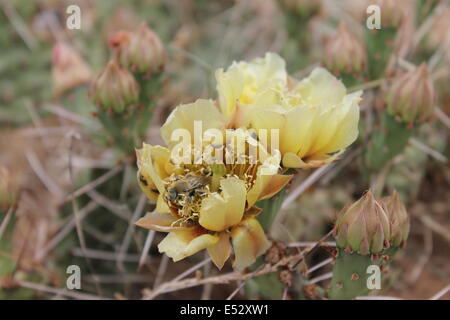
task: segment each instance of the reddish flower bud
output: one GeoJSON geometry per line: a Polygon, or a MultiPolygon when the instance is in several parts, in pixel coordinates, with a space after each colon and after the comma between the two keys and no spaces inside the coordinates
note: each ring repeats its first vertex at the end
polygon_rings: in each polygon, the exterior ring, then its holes
{"type": "Polygon", "coordinates": [[[367,65],[367,53],[362,43],[352,34],[348,31],[347,26],[343,21],[339,26],[339,28],[334,38],[330,39],[325,45],[324,56],[323,60],[326,67],[335,73],[339,73],[343,72],[348,73],[360,73],[367,65]]]}
{"type": "Polygon", "coordinates": [[[388,216],[390,227],[391,232],[390,237],[390,241],[391,245],[396,247],[400,246],[405,243],[408,237],[410,228],[410,222],[408,214],[404,205],[396,191],[390,196],[383,198],[381,202],[384,209],[388,216]]]}
{"type": "Polygon", "coordinates": [[[390,229],[388,217],[380,204],[375,199],[370,189],[364,196],[350,206],[343,209],[338,215],[335,227],[335,235],[337,246],[352,252],[357,252],[363,255],[378,253],[385,249],[390,237],[390,229]]]}
{"type": "Polygon", "coordinates": [[[427,65],[424,63],[412,71],[401,75],[394,79],[387,93],[386,100],[388,111],[392,115],[398,116],[405,122],[422,122],[428,120],[432,115],[434,111],[434,91],[432,79],[431,79],[427,65]]]}
{"type": "Polygon", "coordinates": [[[90,95],[94,102],[101,108],[107,110],[112,110],[116,112],[120,112],[124,111],[126,107],[137,102],[139,93],[139,86],[131,73],[127,70],[119,66],[115,60],[111,60],[105,68],[101,72],[97,78],[91,83],[90,95]]]}
{"type": "Polygon", "coordinates": [[[165,51],[160,39],[155,32],[148,28],[146,24],[141,24],[138,29],[138,30],[130,34],[130,37],[128,42],[119,53],[121,64],[125,67],[130,69],[134,72],[137,72],[145,74],[151,74],[160,72],[164,68],[165,60],[165,51]]]}

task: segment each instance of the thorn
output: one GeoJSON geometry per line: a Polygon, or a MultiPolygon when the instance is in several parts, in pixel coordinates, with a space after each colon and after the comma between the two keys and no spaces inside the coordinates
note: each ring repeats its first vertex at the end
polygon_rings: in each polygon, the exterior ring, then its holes
{"type": "Polygon", "coordinates": [[[378,254],[372,254],[371,257],[371,261],[373,262],[377,261],[380,257],[380,255],[378,254]]]}

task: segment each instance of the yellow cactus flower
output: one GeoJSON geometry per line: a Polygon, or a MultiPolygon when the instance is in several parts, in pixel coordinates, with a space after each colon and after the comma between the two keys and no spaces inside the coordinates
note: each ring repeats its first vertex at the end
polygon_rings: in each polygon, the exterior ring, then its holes
{"type": "Polygon", "coordinates": [[[345,86],[324,68],[317,68],[306,78],[296,83],[286,73],[284,60],[276,54],[269,53],[263,58],[258,58],[250,62],[235,62],[224,72],[221,68],[216,72],[216,76],[220,107],[227,120],[226,126],[234,128],[244,127],[253,129],[257,132],[261,129],[272,130],[279,129],[279,140],[275,146],[282,152],[282,166],[289,168],[305,168],[318,167],[336,159],[340,153],[356,139],[358,134],[359,110],[358,104],[361,99],[361,91],[347,95],[345,86]]]}
{"type": "Polygon", "coordinates": [[[347,147],[356,140],[358,133],[359,109],[358,105],[362,91],[347,94],[345,86],[329,72],[322,68],[315,68],[309,76],[296,84],[291,89],[284,92],[279,104],[265,106],[253,109],[249,117],[250,126],[256,130],[263,129],[279,129],[279,148],[282,155],[282,165],[287,168],[305,168],[318,167],[336,159],[339,154],[347,147]]]}
{"type": "Polygon", "coordinates": [[[292,177],[279,174],[280,153],[268,154],[251,132],[242,129],[230,131],[225,129],[225,119],[212,101],[199,99],[194,103],[178,106],[169,117],[161,129],[161,134],[169,148],[144,144],[142,149],[137,150],[138,178],[139,184],[145,194],[151,199],[157,202],[156,210],[141,218],[136,224],[145,228],[169,233],[158,246],[160,252],[165,253],[176,262],[206,248],[217,268],[221,268],[230,256],[233,245],[235,255],[234,268],[241,270],[249,265],[271,246],[255,216],[262,211],[254,206],[257,201],[271,197],[284,187],[292,177]],[[188,149],[195,152],[188,157],[188,162],[178,162],[173,155],[178,146],[172,141],[179,128],[193,137],[204,136],[213,129],[227,136],[222,143],[205,143],[199,147],[205,157],[202,162],[197,162],[194,144],[189,144],[188,149]],[[244,141],[244,148],[228,152],[234,145],[234,141],[244,141]],[[258,158],[254,159],[249,151],[255,146],[259,148],[258,158]],[[208,157],[212,151],[224,151],[213,157],[208,157]],[[201,129],[196,128],[196,122],[201,122],[201,129]]]}
{"type": "MultiPolygon", "coordinates": [[[[274,53],[267,53],[264,58],[257,58],[249,62],[242,61],[233,63],[225,72],[223,69],[218,69],[215,74],[221,111],[228,120],[232,120],[237,114],[235,109],[241,108],[241,112],[246,112],[247,108],[240,107],[260,106],[274,104],[279,101],[279,93],[283,90],[287,83],[287,74],[285,68],[285,62],[280,56],[274,53]]],[[[238,122],[237,127],[244,123],[238,122]]]]}

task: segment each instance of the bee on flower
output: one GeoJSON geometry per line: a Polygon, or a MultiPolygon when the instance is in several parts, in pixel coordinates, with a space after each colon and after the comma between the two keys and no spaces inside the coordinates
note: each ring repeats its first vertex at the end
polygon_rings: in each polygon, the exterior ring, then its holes
{"type": "MultiPolygon", "coordinates": [[[[181,128],[194,136],[194,122],[202,122],[203,136],[214,130],[225,133],[226,119],[219,111],[213,101],[200,99],[193,103],[177,106],[161,129],[161,135],[169,148],[144,144],[143,149],[137,150],[138,176],[139,185],[148,198],[157,202],[155,211],[147,214],[136,223],[138,226],[169,233],[157,248],[177,262],[206,248],[217,268],[222,268],[234,250],[234,269],[242,270],[251,264],[270,247],[270,243],[256,217],[262,211],[254,206],[257,201],[271,197],[284,187],[292,176],[280,174],[279,164],[281,159],[279,152],[273,154],[263,151],[265,150],[248,130],[233,130],[222,143],[206,143],[201,150],[206,159],[201,162],[195,161],[195,149],[190,155],[192,161],[177,161],[175,153],[174,133],[181,128]],[[261,148],[257,159],[251,158],[250,150],[255,146],[261,148]],[[244,141],[243,148],[236,148],[233,141],[244,141]]],[[[192,142],[188,147],[194,149],[192,142]]]]}
{"type": "Polygon", "coordinates": [[[161,128],[161,136],[168,147],[145,145],[137,151],[138,175],[139,184],[148,198],[156,202],[156,209],[138,221],[137,226],[169,233],[159,245],[159,251],[178,261],[206,248],[217,267],[221,268],[234,251],[234,269],[242,270],[253,262],[271,246],[256,216],[263,211],[255,206],[256,202],[270,198],[286,186],[292,176],[281,174],[289,168],[305,168],[316,167],[332,161],[356,139],[358,130],[360,92],[347,94],[345,86],[325,69],[317,68],[306,78],[298,82],[288,77],[283,58],[270,52],[263,58],[257,58],[250,62],[234,62],[226,71],[219,69],[216,73],[218,96],[218,107],[214,101],[200,99],[193,103],[179,106],[171,113],[161,128]]]}

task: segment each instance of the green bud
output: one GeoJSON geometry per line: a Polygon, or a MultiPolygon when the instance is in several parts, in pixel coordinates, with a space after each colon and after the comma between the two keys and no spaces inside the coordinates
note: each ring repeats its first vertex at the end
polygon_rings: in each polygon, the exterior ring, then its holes
{"type": "Polygon", "coordinates": [[[388,217],[380,204],[375,199],[370,189],[364,196],[350,206],[343,209],[338,215],[334,231],[336,242],[338,247],[345,249],[350,252],[356,252],[363,255],[378,253],[389,246],[390,230],[388,217]]]}
{"type": "Polygon", "coordinates": [[[327,42],[324,49],[324,57],[323,61],[326,67],[337,74],[342,73],[358,73],[365,69],[367,65],[367,54],[362,42],[357,39],[353,34],[349,32],[346,25],[343,21],[340,25],[336,35],[327,42]]]}
{"type": "Polygon", "coordinates": [[[145,23],[142,23],[136,31],[130,34],[129,40],[120,50],[119,55],[120,63],[134,72],[142,73],[148,75],[161,72],[163,70],[166,58],[164,47],[156,33],[149,28],[145,23]]]}
{"type": "Polygon", "coordinates": [[[412,71],[401,75],[394,79],[387,93],[386,100],[388,111],[392,116],[397,116],[403,121],[408,123],[417,122],[422,122],[427,120],[434,114],[434,91],[433,84],[427,65],[423,62],[419,67],[412,71]]]}
{"type": "Polygon", "coordinates": [[[128,106],[138,102],[139,92],[139,88],[138,84],[131,73],[127,70],[121,67],[115,60],[111,60],[106,67],[102,70],[97,78],[92,82],[90,90],[90,96],[100,109],[111,110],[119,113],[124,111],[128,106]]]}
{"type": "Polygon", "coordinates": [[[383,207],[388,216],[390,227],[390,242],[392,246],[396,247],[400,247],[404,245],[408,237],[410,228],[410,222],[408,214],[404,205],[396,191],[394,191],[392,195],[388,197],[383,198],[381,201],[383,207]]]}

